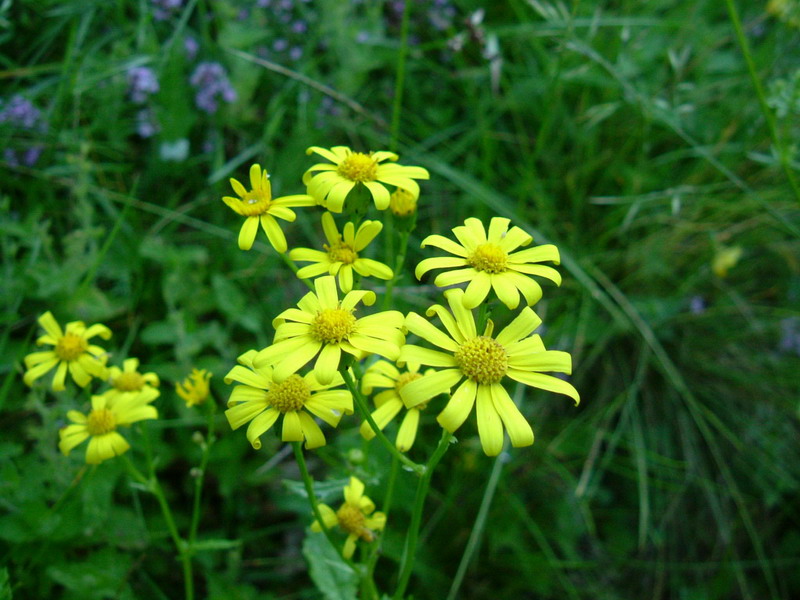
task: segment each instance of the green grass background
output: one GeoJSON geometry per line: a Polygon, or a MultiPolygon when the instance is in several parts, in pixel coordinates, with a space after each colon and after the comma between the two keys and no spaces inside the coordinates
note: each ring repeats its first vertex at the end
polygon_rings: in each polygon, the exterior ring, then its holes
{"type": "MultiPolygon", "coordinates": [[[[548,287],[536,310],[546,321],[545,345],[572,352],[582,405],[529,388],[519,403],[538,436],[533,448],[511,450],[499,462],[482,455],[473,421],[467,422],[433,478],[411,590],[417,599],[446,598],[492,473],[498,484],[459,598],[680,599],[788,599],[800,597],[799,351],[780,350],[786,324],[800,317],[800,202],[786,176],[794,171],[799,111],[790,103],[771,134],[725,4],[714,0],[512,1],[495,3],[457,2],[451,26],[438,32],[425,19],[430,2],[413,2],[398,141],[401,162],[429,168],[409,252],[410,265],[431,254],[418,249],[425,234],[445,233],[468,217],[504,216],[562,250],[564,285],[548,287]],[[737,246],[743,256],[723,279],[710,266],[720,249],[737,246]],[[467,19],[483,7],[483,23],[468,27],[467,19]],[[464,42],[459,53],[447,48],[456,35],[464,42]],[[693,297],[703,298],[704,311],[690,310],[693,297]]],[[[24,1],[0,4],[0,99],[21,93],[42,110],[50,125],[45,133],[30,133],[0,123],[2,147],[20,150],[42,143],[45,151],[33,168],[0,163],[0,243],[2,250],[0,362],[0,556],[8,576],[0,598],[176,598],[182,593],[181,574],[154,499],[129,485],[119,460],[80,473],[81,451],[64,459],[55,445],[67,408],[84,403],[82,395],[58,399],[22,385],[22,357],[32,349],[38,315],[51,309],[61,323],[78,318],[111,326],[114,360],[134,355],[164,380],[158,406],[163,418],[149,426],[166,491],[187,527],[198,448],[190,439],[203,417],[185,408],[171,389],[194,365],[213,371],[213,391],[220,405],[230,392],[221,380],[239,353],[269,344],[274,314],[296,302],[304,288],[263,241],[247,254],[235,246],[240,219],[221,202],[231,175],[242,180],[254,160],[268,168],[277,194],[301,193],[306,146],[344,144],[363,151],[389,147],[400,38],[399,20],[388,3],[324,1],[295,4],[309,24],[300,61],[257,62],[258,48],[286,34],[267,9],[232,0],[191,0],[168,21],[153,21],[149,1],[24,1]],[[212,116],[197,110],[189,77],[198,60],[219,60],[227,70],[239,99],[212,116]],[[137,108],[128,100],[127,71],[138,64],[154,68],[162,89],[149,101],[161,124],[161,133],[145,141],[135,134],[137,108]],[[183,138],[190,143],[185,161],[163,161],[160,147],[183,138]],[[201,43],[197,60],[186,58],[182,43],[189,34],[201,43]]],[[[198,596],[218,599],[317,598],[300,548],[311,516],[303,500],[283,484],[299,474],[272,434],[258,453],[222,420],[206,478],[201,538],[239,540],[233,547],[205,551],[196,556],[198,596]]],[[[797,70],[798,30],[766,13],[762,2],[737,2],[755,71],[768,92],[797,70]]],[[[378,499],[390,458],[374,445],[367,463],[353,464],[348,449],[361,447],[355,419],[333,433],[311,464],[318,480],[340,480],[355,471],[378,499]]],[[[416,479],[403,472],[378,571],[379,584],[391,591],[416,479]]],[[[420,310],[440,297],[405,274],[397,289],[399,310],[420,310]]],[[[318,214],[300,209],[299,222],[288,228],[290,247],[317,238],[318,214]]],[[[425,461],[440,435],[429,414],[411,458],[425,461]]]]}

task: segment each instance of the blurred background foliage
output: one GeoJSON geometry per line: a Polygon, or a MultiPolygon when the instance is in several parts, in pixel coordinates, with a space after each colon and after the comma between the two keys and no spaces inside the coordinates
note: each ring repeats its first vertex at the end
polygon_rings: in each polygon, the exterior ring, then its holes
{"type": "MultiPolygon", "coordinates": [[[[428,168],[408,264],[422,259],[419,242],[428,233],[445,233],[469,216],[503,216],[562,249],[564,284],[548,288],[536,311],[545,319],[545,344],[572,352],[582,403],[577,410],[562,398],[530,390],[520,402],[539,438],[533,448],[510,451],[497,462],[482,455],[473,423],[466,424],[433,480],[412,589],[418,599],[446,597],[493,469],[501,479],[459,598],[549,598],[790,599],[800,595],[800,427],[800,205],[781,167],[796,170],[800,98],[795,0],[736,3],[781,143],[775,145],[724,4],[713,0],[465,1],[421,0],[410,5],[409,42],[398,140],[401,162],[428,168]]],[[[158,406],[163,418],[146,426],[172,505],[188,507],[200,451],[191,436],[204,419],[178,401],[171,387],[195,366],[213,371],[212,388],[220,406],[230,393],[221,379],[241,352],[271,342],[271,319],[305,290],[264,242],[245,254],[235,246],[240,220],[219,200],[254,161],[269,169],[276,195],[301,193],[306,146],[346,144],[365,151],[389,146],[403,1],[177,0],[97,1],[25,0],[0,3],[0,243],[2,247],[0,362],[0,597],[40,599],[175,598],[183,584],[154,498],[131,486],[118,460],[85,469],[80,451],[63,458],[55,445],[68,408],[86,404],[85,394],[57,399],[22,385],[22,361],[37,335],[36,317],[50,309],[61,322],[78,319],[111,326],[113,363],[134,355],[164,380],[158,406]]],[[[294,463],[273,435],[257,453],[222,421],[207,471],[200,538],[232,541],[196,555],[198,596],[216,599],[318,598],[302,553],[308,506],[285,482],[299,479],[294,463]]],[[[373,446],[367,463],[351,450],[362,447],[355,419],[335,432],[311,464],[318,479],[338,482],[355,472],[378,499],[390,458],[373,446]]],[[[377,577],[391,590],[414,488],[412,475],[404,472],[377,577]]],[[[399,310],[418,310],[439,299],[429,281],[420,287],[408,273],[398,286],[399,310]]],[[[287,231],[290,245],[316,245],[319,215],[304,211],[287,231]]],[[[439,437],[429,414],[411,456],[424,461],[439,437]]],[[[142,441],[134,429],[134,456],[142,441]]]]}

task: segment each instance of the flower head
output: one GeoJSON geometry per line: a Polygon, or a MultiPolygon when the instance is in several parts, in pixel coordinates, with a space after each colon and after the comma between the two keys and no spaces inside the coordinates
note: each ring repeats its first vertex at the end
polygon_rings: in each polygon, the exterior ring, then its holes
{"type": "Polygon", "coordinates": [[[127,74],[130,98],[134,103],[141,104],[147,102],[149,96],[158,92],[160,88],[154,69],[144,66],[138,66],[130,69],[127,74]]]}
{"type": "Polygon", "coordinates": [[[408,383],[399,392],[406,406],[414,407],[460,384],[436,420],[449,432],[455,432],[468,417],[477,401],[477,423],[482,446],[487,455],[494,456],[501,452],[504,427],[514,447],[532,445],[534,438],[532,430],[502,385],[506,377],[526,385],[566,395],[579,402],[579,393],[570,383],[541,372],[550,371],[570,374],[571,358],[567,352],[547,351],[538,335],[530,335],[542,321],[529,307],[525,307],[519,315],[494,338],[491,319],[482,335],[478,335],[472,312],[464,308],[462,289],[452,289],[445,292],[450,309],[435,304],[426,313],[428,317],[438,316],[447,330],[446,334],[417,313],[409,313],[406,319],[406,329],[442,349],[436,350],[406,344],[401,350],[400,361],[442,368],[408,383]]]}
{"type": "Polygon", "coordinates": [[[98,335],[107,341],[111,336],[111,332],[105,325],[95,324],[88,327],[81,321],[68,322],[64,331],[59,325],[49,310],[37,320],[46,333],[37,339],[37,345],[49,344],[53,346],[53,350],[30,353],[23,359],[27,370],[24,376],[25,383],[30,386],[37,379],[56,367],[56,371],[52,383],[52,390],[57,391],[65,390],[65,379],[68,370],[78,386],[85,387],[93,377],[105,378],[107,370],[105,366],[107,354],[103,348],[90,343],[90,339],[98,335]]]}
{"type": "MultiPolygon", "coordinates": [[[[319,510],[326,528],[331,528],[338,525],[348,536],[343,548],[343,556],[348,559],[353,555],[358,538],[371,543],[375,538],[375,532],[383,530],[386,522],[386,515],[382,512],[374,512],[375,504],[370,498],[364,495],[364,484],[355,477],[351,477],[348,485],[344,489],[345,501],[336,512],[326,504],[318,504],[319,510]]],[[[318,532],[323,530],[319,521],[315,520],[311,527],[312,531],[318,532]]]]}
{"type": "Polygon", "coordinates": [[[406,217],[415,213],[417,209],[418,196],[402,188],[398,188],[390,195],[390,210],[395,216],[402,217],[406,217]]]}
{"type": "Polygon", "coordinates": [[[431,269],[447,268],[456,270],[440,273],[434,280],[435,285],[442,287],[469,282],[463,298],[465,308],[476,308],[487,296],[490,289],[494,290],[501,302],[511,309],[518,307],[520,291],[524,297],[528,306],[535,304],[542,297],[542,288],[529,275],[543,276],[560,286],[562,276],[552,267],[534,264],[547,261],[559,264],[560,256],[557,248],[550,244],[514,252],[518,247],[530,244],[532,237],[518,227],[509,228],[509,219],[496,217],[491,220],[488,235],[481,221],[475,218],[468,218],[463,226],[458,226],[452,230],[460,244],[439,235],[431,235],[423,240],[422,246],[435,246],[456,256],[423,259],[416,268],[415,273],[418,280],[431,269]]]}
{"type": "Polygon", "coordinates": [[[115,403],[120,397],[136,394],[146,388],[153,387],[157,387],[161,384],[158,377],[154,372],[142,373],[138,372],[139,360],[135,358],[130,358],[123,361],[123,368],[112,366],[108,368],[108,381],[113,387],[103,394],[108,400],[109,405],[115,403]]]}
{"type": "Polygon", "coordinates": [[[326,441],[324,434],[311,415],[316,416],[335,428],[344,413],[352,414],[352,396],[347,389],[334,389],[345,382],[337,372],[329,384],[325,385],[318,382],[313,372],[303,376],[294,374],[280,381],[275,380],[272,366],[257,367],[252,363],[257,351],[251,350],[239,357],[240,365],[235,366],[225,377],[226,384],[236,381],[242,384],[235,387],[228,402],[228,409],[225,413],[232,428],[236,429],[248,422],[247,437],[254,449],[261,449],[260,436],[272,427],[279,417],[283,416],[281,439],[286,442],[305,442],[306,448],[312,449],[325,445],[326,441]]]}
{"type": "Polygon", "coordinates": [[[260,165],[254,163],[249,170],[251,189],[247,190],[238,180],[231,178],[230,183],[239,198],[227,196],[222,199],[230,208],[240,215],[246,217],[239,234],[238,243],[241,250],[248,250],[252,247],[258,230],[259,222],[271,244],[277,251],[283,253],[288,249],[286,239],[275,217],[291,222],[297,217],[290,207],[312,206],[316,203],[310,195],[291,195],[272,199],[271,186],[267,171],[261,169],[260,165]]]}
{"type": "MultiPolygon", "coordinates": [[[[410,365],[403,373],[387,361],[379,360],[371,365],[366,371],[362,380],[362,392],[367,395],[372,393],[373,388],[388,388],[376,394],[374,400],[377,409],[372,413],[372,418],[382,431],[402,410],[406,411],[397,434],[395,444],[402,453],[408,450],[413,446],[419,424],[420,412],[426,408],[426,402],[407,409],[400,395],[400,391],[408,384],[423,377],[417,365],[410,365]]],[[[360,427],[360,434],[369,441],[376,435],[366,420],[360,427]]]]}
{"type": "Polygon", "coordinates": [[[354,313],[359,302],[369,305],[373,304],[376,298],[373,291],[351,290],[340,302],[334,276],[324,276],[314,280],[315,292],[307,293],[294,308],[287,309],[272,320],[276,331],[273,344],[259,352],[254,360],[254,365],[259,368],[266,365],[274,366],[274,379],[281,382],[316,357],[314,372],[318,381],[326,386],[333,381],[343,352],[349,353],[359,359],[373,353],[395,360],[399,354],[399,348],[404,342],[404,336],[400,329],[403,324],[403,315],[397,311],[385,311],[357,319],[354,313]]]}
{"type": "Polygon", "coordinates": [[[315,164],[306,171],[303,177],[303,183],[307,185],[308,191],[318,202],[332,212],[341,213],[347,195],[357,184],[362,184],[368,188],[378,210],[384,210],[390,206],[390,193],[384,184],[400,187],[417,196],[419,195],[419,186],[415,179],[429,179],[429,171],[420,167],[394,164],[398,156],[392,152],[380,151],[367,154],[353,151],[347,146],[336,146],[329,149],[313,146],[307,149],[307,154],[317,153],[334,164],[324,163],[315,164]]]}
{"type": "Polygon", "coordinates": [[[198,405],[204,403],[210,394],[210,390],[209,381],[212,376],[212,374],[205,370],[199,370],[194,368],[189,376],[182,382],[176,384],[176,392],[185,402],[187,407],[198,405]]]}
{"type": "Polygon", "coordinates": [[[226,69],[218,62],[201,62],[195,69],[190,79],[190,84],[196,88],[195,103],[200,109],[209,114],[217,113],[219,97],[229,104],[237,100],[237,94],[227,76],[226,69]]]}
{"type": "Polygon", "coordinates": [[[88,438],[91,438],[86,453],[86,463],[97,464],[105,460],[124,453],[129,449],[130,445],[117,431],[118,427],[129,425],[138,421],[157,418],[157,410],[148,404],[158,396],[158,391],[152,388],[146,388],[136,394],[124,397],[110,405],[105,395],[93,396],[91,400],[92,410],[86,415],[78,411],[68,411],[67,416],[72,423],[59,431],[59,449],[65,455],[88,438]]]}
{"type": "Polygon", "coordinates": [[[302,248],[293,249],[289,253],[289,259],[304,262],[309,261],[314,263],[298,270],[297,275],[302,279],[315,277],[325,274],[338,275],[340,290],[346,293],[353,289],[353,272],[365,277],[372,276],[386,280],[393,276],[393,271],[385,264],[359,255],[372,241],[384,227],[379,221],[363,221],[356,232],[354,223],[347,223],[341,234],[337,228],[331,213],[326,211],[322,218],[323,230],[328,243],[323,245],[324,251],[302,248]]]}

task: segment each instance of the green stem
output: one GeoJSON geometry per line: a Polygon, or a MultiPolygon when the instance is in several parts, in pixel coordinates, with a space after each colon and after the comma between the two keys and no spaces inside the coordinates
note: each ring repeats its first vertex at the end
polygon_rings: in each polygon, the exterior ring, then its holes
{"type": "Polygon", "coordinates": [[[326,525],[322,517],[314,490],[313,485],[313,480],[309,474],[302,450],[302,442],[291,442],[309,500],[313,514],[321,529],[331,545],[348,565],[355,570],[354,566],[351,560],[344,557],[330,530],[326,525]]]}
{"type": "Polygon", "coordinates": [[[347,368],[341,368],[340,372],[359,409],[363,417],[369,424],[371,428],[380,441],[390,452],[395,457],[407,467],[418,475],[424,475],[426,471],[426,467],[412,461],[402,454],[388,438],[383,433],[374,420],[370,412],[365,399],[357,387],[347,368]]]}
{"type": "Polygon", "coordinates": [[[402,108],[402,99],[404,87],[406,59],[408,50],[408,38],[410,15],[410,7],[413,2],[407,1],[404,4],[401,25],[401,31],[400,48],[398,56],[396,77],[395,81],[389,149],[394,152],[397,147],[399,133],[400,119],[402,108]]]}
{"type": "Polygon", "coordinates": [[[199,524],[200,510],[203,484],[211,447],[216,439],[214,428],[214,422],[216,411],[216,404],[212,396],[210,394],[206,401],[208,417],[207,426],[207,439],[201,443],[202,453],[199,472],[195,480],[193,505],[193,509],[188,541],[190,553],[194,551],[194,546],[199,524]]]}
{"type": "Polygon", "coordinates": [[[384,310],[391,308],[392,304],[393,291],[402,271],[405,261],[410,231],[404,229],[400,234],[400,242],[398,248],[398,252],[392,278],[387,282],[383,305],[384,310]]]}
{"type": "Polygon", "coordinates": [[[397,590],[393,596],[394,600],[402,600],[414,566],[416,550],[423,509],[433,471],[435,467],[441,459],[448,448],[452,437],[450,432],[443,430],[442,436],[436,449],[425,467],[425,472],[418,484],[409,530],[406,539],[402,560],[397,590]]]}
{"type": "Polygon", "coordinates": [[[796,198],[800,201],[800,187],[791,166],[788,151],[779,134],[775,117],[767,103],[766,95],[758,75],[754,61],[741,22],[739,15],[733,0],[726,0],[727,9],[736,34],[737,40],[747,65],[750,77],[758,99],[761,110],[766,120],[770,136],[775,147],[779,151],[780,162],[796,198]]]}
{"type": "MultiPolygon", "coordinates": [[[[471,559],[477,548],[483,533],[487,517],[500,477],[504,461],[502,453],[497,457],[484,492],[482,502],[471,533],[455,576],[448,593],[447,600],[454,600],[458,597],[458,593],[471,559]]],[[[503,443],[503,451],[508,442],[503,443]]]]}
{"type": "MultiPolygon", "coordinates": [[[[299,269],[295,264],[289,257],[287,253],[279,253],[280,257],[285,263],[292,271],[296,276],[299,269]]],[[[313,283],[309,279],[299,278],[311,291],[315,290],[313,283]]]]}
{"type": "Polygon", "coordinates": [[[148,464],[149,477],[146,477],[139,472],[126,455],[122,455],[130,472],[134,478],[144,485],[148,491],[155,495],[161,509],[166,524],[182,564],[185,588],[185,600],[193,600],[194,596],[193,568],[190,554],[185,541],[180,536],[173,515],[156,474],[151,451],[149,437],[146,432],[146,428],[142,427],[145,441],[145,451],[148,464]]]}
{"type": "MultiPolygon", "coordinates": [[[[388,522],[393,499],[395,484],[399,468],[399,461],[393,454],[389,477],[382,507],[384,513],[388,522]]],[[[367,563],[367,570],[370,580],[373,580],[373,576],[379,553],[381,547],[382,537],[380,537],[372,548],[367,563]]]]}

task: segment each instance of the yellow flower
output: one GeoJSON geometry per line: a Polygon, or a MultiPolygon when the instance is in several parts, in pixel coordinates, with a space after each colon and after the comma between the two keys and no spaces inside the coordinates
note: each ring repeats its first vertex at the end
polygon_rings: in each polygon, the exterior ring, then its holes
{"type": "Polygon", "coordinates": [[[138,373],[139,361],[137,358],[130,358],[123,361],[123,368],[112,366],[108,368],[108,381],[113,387],[102,395],[107,397],[109,405],[113,403],[123,396],[127,396],[139,392],[148,387],[157,387],[161,384],[158,377],[154,372],[142,373],[138,373]]]}
{"type": "Polygon", "coordinates": [[[91,397],[92,410],[86,415],[78,411],[69,411],[67,416],[72,423],[59,431],[60,440],[59,449],[65,455],[88,438],[91,438],[86,453],[86,463],[97,464],[105,460],[122,454],[128,450],[130,445],[117,431],[118,426],[126,426],[139,421],[158,418],[157,410],[148,404],[158,396],[158,391],[149,387],[135,394],[124,397],[109,405],[106,395],[91,397]]]}
{"type": "Polygon", "coordinates": [[[400,217],[406,217],[411,215],[416,212],[417,208],[418,196],[402,188],[398,188],[391,194],[390,201],[390,209],[393,214],[400,217]]]}
{"type": "MultiPolygon", "coordinates": [[[[375,504],[370,498],[364,495],[364,484],[355,477],[351,477],[348,485],[344,489],[345,501],[336,512],[326,504],[318,505],[325,527],[329,529],[337,525],[348,535],[343,548],[343,556],[348,559],[352,557],[358,538],[371,543],[375,538],[375,532],[383,530],[386,522],[386,515],[382,512],[374,512],[375,504]]],[[[319,532],[323,530],[320,524],[316,519],[311,526],[312,531],[319,532]]]]}
{"type": "Polygon", "coordinates": [[[176,384],[176,392],[185,402],[187,407],[198,405],[206,401],[210,392],[209,381],[212,376],[212,374],[205,370],[199,370],[195,368],[189,376],[182,382],[176,384]]]}
{"type": "Polygon", "coordinates": [[[30,353],[23,359],[27,370],[24,376],[24,382],[30,386],[39,378],[57,366],[52,385],[53,391],[61,391],[65,389],[65,379],[68,370],[76,384],[82,387],[88,385],[92,377],[105,378],[107,370],[105,366],[107,354],[103,348],[89,343],[90,338],[98,335],[107,341],[111,336],[111,332],[105,325],[95,324],[88,327],[81,321],[68,322],[63,331],[49,311],[37,319],[46,334],[37,339],[37,345],[47,344],[54,346],[53,350],[30,353]]]}
{"type": "Polygon", "coordinates": [[[239,198],[228,196],[221,198],[230,208],[240,215],[246,217],[239,234],[238,243],[241,250],[251,250],[260,223],[274,249],[283,254],[287,249],[286,239],[276,220],[278,218],[291,222],[296,219],[296,214],[289,207],[313,206],[317,203],[312,197],[304,194],[272,198],[271,187],[267,171],[261,169],[260,165],[255,164],[250,167],[250,181],[252,189],[248,191],[238,180],[231,178],[230,183],[239,198]]]}
{"type": "MultiPolygon", "coordinates": [[[[361,381],[362,385],[362,392],[367,395],[372,393],[373,388],[389,388],[378,393],[374,399],[377,409],[372,413],[372,417],[382,431],[405,407],[400,395],[400,390],[410,382],[420,379],[423,375],[419,371],[418,365],[409,365],[406,371],[402,373],[393,365],[387,361],[379,360],[370,366],[366,371],[361,381]]],[[[396,447],[402,452],[409,450],[413,445],[417,432],[421,410],[426,409],[426,404],[422,403],[407,410],[397,434],[396,441],[396,447]]],[[[359,429],[361,434],[366,440],[370,440],[376,435],[368,422],[364,421],[359,429]]]]}
{"type": "Polygon", "coordinates": [[[331,212],[325,212],[322,218],[322,225],[328,244],[323,245],[325,252],[306,248],[292,249],[289,254],[291,260],[316,263],[298,269],[297,276],[303,279],[316,277],[325,274],[338,275],[341,292],[350,292],[353,287],[353,271],[364,277],[372,276],[386,280],[393,278],[393,271],[386,265],[375,260],[359,256],[359,252],[363,251],[384,227],[379,221],[363,221],[356,232],[354,223],[347,222],[342,234],[338,231],[331,212]]]}
{"type": "Polygon", "coordinates": [[[336,146],[329,149],[313,146],[307,149],[306,154],[317,153],[334,164],[324,163],[315,164],[306,171],[303,177],[303,183],[307,185],[308,193],[329,210],[338,213],[342,211],[345,200],[350,191],[359,183],[367,187],[372,196],[377,210],[384,210],[390,206],[390,192],[383,184],[400,187],[418,196],[419,186],[414,179],[429,179],[429,172],[422,167],[397,165],[393,162],[399,160],[396,154],[386,151],[372,152],[368,154],[353,151],[347,146],[336,146]]]}
{"type": "Polygon", "coordinates": [[[372,306],[377,296],[371,291],[355,290],[348,293],[339,301],[335,278],[331,276],[318,277],[314,282],[316,292],[307,293],[294,308],[287,309],[273,320],[273,326],[276,330],[273,344],[259,352],[254,361],[255,367],[274,366],[274,379],[281,382],[317,356],[313,370],[318,381],[324,385],[331,384],[338,369],[343,350],[359,359],[373,353],[395,360],[399,354],[399,348],[404,342],[404,336],[400,329],[403,324],[403,315],[397,311],[385,311],[357,319],[353,313],[359,301],[372,306]]]}
{"type": "Polygon", "coordinates": [[[239,357],[240,365],[235,366],[225,377],[226,384],[236,381],[242,384],[235,387],[228,402],[228,409],[225,413],[233,430],[250,421],[246,435],[255,450],[261,448],[260,436],[272,427],[283,414],[281,439],[286,442],[305,442],[306,448],[311,449],[325,445],[327,439],[311,415],[318,417],[333,427],[337,426],[343,413],[352,414],[352,396],[347,389],[330,389],[344,384],[341,374],[336,373],[331,382],[325,386],[319,383],[312,372],[304,376],[294,374],[279,382],[275,380],[273,368],[269,366],[256,367],[252,363],[257,351],[251,350],[239,357]]]}
{"type": "Polygon", "coordinates": [[[491,319],[482,335],[478,335],[472,312],[463,306],[463,290],[453,289],[444,292],[451,310],[436,304],[426,312],[429,318],[437,315],[447,330],[449,336],[421,316],[412,312],[406,318],[406,329],[445,351],[429,349],[413,345],[405,345],[401,350],[400,361],[443,368],[404,386],[399,392],[407,408],[417,406],[461,383],[436,419],[449,432],[455,432],[468,417],[477,401],[477,423],[482,446],[486,455],[495,456],[501,451],[504,427],[514,447],[528,446],[534,442],[533,431],[511,399],[501,382],[507,377],[526,385],[566,395],[579,402],[579,394],[572,385],[556,377],[545,375],[541,371],[571,373],[571,357],[567,352],[547,351],[538,335],[528,336],[541,324],[541,319],[528,306],[494,338],[491,319]]]}
{"type": "Polygon", "coordinates": [[[717,277],[723,278],[727,277],[729,270],[737,265],[742,255],[742,248],[739,246],[727,247],[729,246],[721,246],[716,252],[712,261],[712,270],[717,277]]]}
{"type": "Polygon", "coordinates": [[[435,246],[456,256],[423,259],[414,271],[418,280],[431,269],[457,268],[457,270],[441,273],[434,280],[435,286],[444,287],[469,282],[463,299],[465,308],[476,308],[487,296],[490,289],[494,290],[501,302],[511,309],[515,309],[519,303],[519,291],[523,295],[528,306],[535,304],[542,296],[542,289],[528,274],[544,277],[560,285],[562,276],[552,267],[535,264],[546,261],[560,264],[560,255],[555,245],[543,245],[528,249],[514,252],[520,246],[526,246],[532,242],[532,237],[518,227],[509,228],[509,219],[496,217],[491,220],[487,236],[483,225],[477,218],[468,218],[463,226],[456,227],[452,230],[460,244],[439,235],[430,235],[422,241],[422,246],[435,246]]]}

